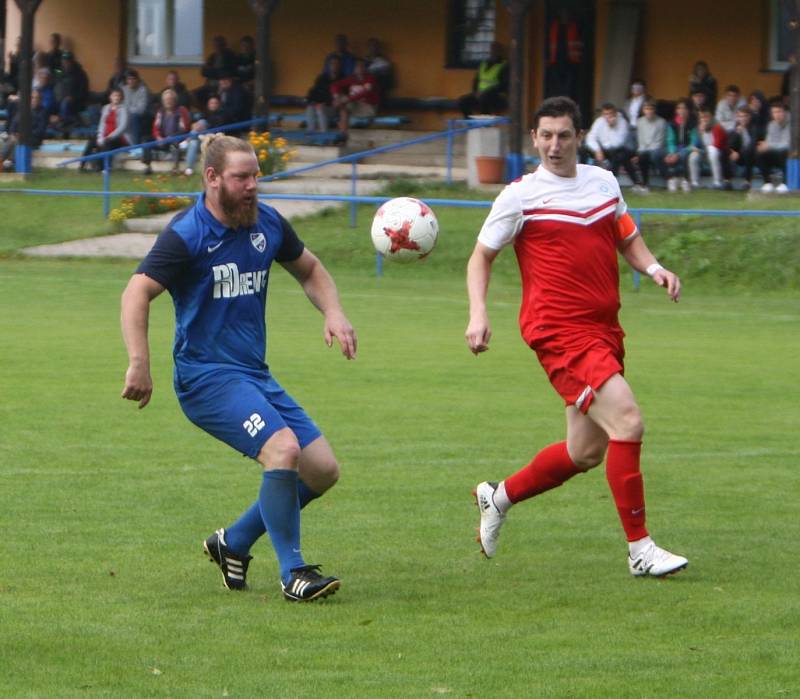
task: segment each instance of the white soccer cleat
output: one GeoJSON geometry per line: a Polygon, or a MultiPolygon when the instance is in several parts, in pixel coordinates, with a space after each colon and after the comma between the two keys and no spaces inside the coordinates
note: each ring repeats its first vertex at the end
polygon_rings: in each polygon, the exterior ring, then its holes
{"type": "Polygon", "coordinates": [[[762,185],[761,189],[761,193],[772,193],[776,190],[775,189],[774,185],[770,182],[766,182],[762,185]]]}
{"type": "Polygon", "coordinates": [[[473,492],[478,507],[480,511],[480,522],[479,535],[477,539],[481,546],[481,551],[488,559],[495,555],[500,530],[506,518],[506,514],[500,512],[494,503],[493,494],[497,487],[497,483],[481,482],[473,492]]]}
{"type": "Polygon", "coordinates": [[[786,184],[782,182],[775,187],[775,192],[780,194],[784,194],[789,192],[789,188],[786,184]]]}
{"type": "Polygon", "coordinates": [[[628,561],[630,573],[635,576],[644,576],[661,577],[676,573],[687,567],[688,561],[685,557],[673,554],[668,551],[657,546],[652,542],[635,558],[629,557],[628,561]]]}

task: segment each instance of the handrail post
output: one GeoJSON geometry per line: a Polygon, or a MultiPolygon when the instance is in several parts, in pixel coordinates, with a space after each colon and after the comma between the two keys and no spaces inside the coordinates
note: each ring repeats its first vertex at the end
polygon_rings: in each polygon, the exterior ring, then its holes
{"type": "Polygon", "coordinates": [[[103,206],[104,218],[108,219],[110,212],[110,194],[111,158],[109,155],[105,155],[103,159],[103,189],[104,193],[103,200],[103,206]]]}
{"type": "MultiPolygon", "coordinates": [[[[357,161],[354,160],[351,164],[351,196],[355,197],[357,192],[357,161]]],[[[357,207],[356,200],[351,200],[351,212],[350,221],[352,229],[356,227],[357,207]]]]}
{"type": "Polygon", "coordinates": [[[448,119],[447,124],[448,129],[447,142],[447,171],[446,178],[447,184],[452,184],[452,168],[453,158],[454,136],[453,132],[454,124],[454,119],[448,119]]]}

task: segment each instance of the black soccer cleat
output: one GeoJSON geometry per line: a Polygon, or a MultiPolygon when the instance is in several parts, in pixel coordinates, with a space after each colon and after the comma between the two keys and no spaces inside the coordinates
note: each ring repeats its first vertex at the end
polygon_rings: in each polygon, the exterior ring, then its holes
{"type": "Polygon", "coordinates": [[[203,548],[210,561],[216,564],[221,570],[225,587],[231,590],[244,590],[248,589],[246,582],[247,570],[252,557],[248,555],[243,557],[230,550],[225,543],[225,529],[219,529],[203,542],[203,548]]]}
{"type": "Polygon", "coordinates": [[[287,601],[298,602],[308,602],[323,598],[335,593],[340,586],[340,580],[335,577],[325,577],[320,575],[320,565],[307,565],[291,569],[291,578],[287,584],[281,583],[283,594],[287,601]]]}

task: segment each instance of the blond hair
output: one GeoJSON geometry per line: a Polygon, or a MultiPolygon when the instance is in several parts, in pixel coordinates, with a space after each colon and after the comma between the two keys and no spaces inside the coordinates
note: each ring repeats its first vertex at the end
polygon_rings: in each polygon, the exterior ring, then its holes
{"type": "Polygon", "coordinates": [[[252,145],[246,141],[238,138],[220,133],[217,133],[202,137],[202,144],[201,148],[203,163],[203,173],[210,167],[214,169],[217,173],[222,173],[225,167],[228,152],[243,152],[255,155],[252,145]]]}

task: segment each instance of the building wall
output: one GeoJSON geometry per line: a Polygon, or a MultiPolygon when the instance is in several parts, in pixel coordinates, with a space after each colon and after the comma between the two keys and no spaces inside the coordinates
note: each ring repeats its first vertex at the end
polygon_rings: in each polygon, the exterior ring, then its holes
{"type": "Polygon", "coordinates": [[[754,0],[729,0],[723,3],[712,0],[671,0],[667,2],[650,1],[645,3],[640,45],[637,57],[637,73],[647,81],[649,92],[656,98],[673,99],[685,96],[688,91],[688,79],[695,60],[705,60],[716,78],[721,93],[727,84],[737,84],[745,94],[759,88],[769,96],[779,93],[782,74],[764,70],[768,36],[768,28],[765,13],[767,3],[754,0]]]}

